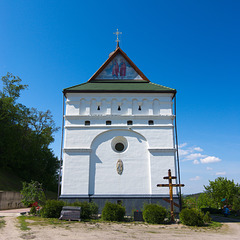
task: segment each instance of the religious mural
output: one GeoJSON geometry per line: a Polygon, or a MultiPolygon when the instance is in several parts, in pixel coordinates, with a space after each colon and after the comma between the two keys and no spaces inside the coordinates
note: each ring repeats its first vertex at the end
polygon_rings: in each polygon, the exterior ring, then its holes
{"type": "Polygon", "coordinates": [[[122,175],[123,169],[123,163],[121,159],[120,158],[117,162],[116,166],[117,170],[117,173],[120,175],[122,175]]]}
{"type": "Polygon", "coordinates": [[[106,67],[98,76],[96,79],[137,79],[135,80],[143,79],[140,76],[123,57],[119,54],[106,66],[106,67]]]}

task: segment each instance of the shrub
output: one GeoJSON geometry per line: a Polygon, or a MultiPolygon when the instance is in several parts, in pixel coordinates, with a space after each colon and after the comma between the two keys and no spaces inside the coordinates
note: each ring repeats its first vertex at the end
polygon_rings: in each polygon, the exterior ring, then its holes
{"type": "Polygon", "coordinates": [[[165,208],[157,204],[145,204],[144,206],[143,215],[143,219],[148,223],[154,224],[158,224],[163,223],[165,218],[167,214],[167,212],[165,208]]]}
{"type": "Polygon", "coordinates": [[[112,203],[110,202],[106,202],[102,212],[102,216],[103,220],[110,221],[122,221],[124,220],[125,212],[126,212],[125,207],[124,207],[119,204],[112,203]]]}
{"type": "Polygon", "coordinates": [[[203,219],[204,221],[204,223],[211,223],[212,219],[210,216],[210,213],[208,212],[206,212],[203,219]]]}
{"type": "Polygon", "coordinates": [[[37,211],[36,206],[32,206],[30,210],[30,214],[32,215],[36,215],[37,211]]]}
{"type": "Polygon", "coordinates": [[[60,216],[60,215],[62,208],[65,204],[63,201],[53,200],[49,200],[45,202],[47,203],[43,206],[43,207],[41,211],[41,216],[45,218],[59,218],[60,216]]]}
{"type": "Polygon", "coordinates": [[[81,219],[87,220],[85,219],[90,219],[92,215],[97,214],[98,214],[98,207],[96,203],[92,202],[89,202],[91,203],[84,201],[86,202],[81,202],[77,201],[70,205],[72,206],[76,206],[81,207],[81,219]]]}
{"type": "Polygon", "coordinates": [[[193,226],[203,226],[204,224],[204,213],[199,210],[198,210],[194,208],[190,209],[183,209],[180,213],[180,220],[184,225],[193,226]]]}

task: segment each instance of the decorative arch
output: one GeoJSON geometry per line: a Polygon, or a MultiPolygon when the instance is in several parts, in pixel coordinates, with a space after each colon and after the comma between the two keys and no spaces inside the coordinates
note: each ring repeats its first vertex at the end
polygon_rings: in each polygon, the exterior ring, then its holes
{"type": "Polygon", "coordinates": [[[145,137],[139,133],[130,129],[111,129],[98,134],[93,140],[91,144],[91,149],[89,175],[89,195],[104,195],[143,194],[150,193],[150,158],[148,148],[148,143],[145,137]],[[117,165],[121,159],[123,171],[120,175],[117,170],[117,165]],[[122,147],[117,145],[119,140],[124,146],[123,150],[113,149],[116,147],[122,147]]]}

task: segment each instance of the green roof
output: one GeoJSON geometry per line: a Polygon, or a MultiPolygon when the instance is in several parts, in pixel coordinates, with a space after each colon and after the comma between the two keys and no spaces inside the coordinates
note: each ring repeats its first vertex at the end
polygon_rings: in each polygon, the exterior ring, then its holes
{"type": "Polygon", "coordinates": [[[176,93],[176,90],[171,88],[149,82],[143,81],[104,81],[100,82],[99,81],[95,82],[88,82],[71,87],[67,88],[63,90],[63,93],[75,93],[86,92],[84,93],[91,92],[97,92],[101,93],[110,92],[108,93],[115,92],[122,92],[120,93],[131,92],[152,93],[176,93]]]}

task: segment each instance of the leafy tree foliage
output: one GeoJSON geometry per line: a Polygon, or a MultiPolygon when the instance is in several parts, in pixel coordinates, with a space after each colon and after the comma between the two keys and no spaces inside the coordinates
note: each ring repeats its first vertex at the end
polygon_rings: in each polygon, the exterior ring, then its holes
{"type": "Polygon", "coordinates": [[[10,73],[7,73],[7,75],[2,77],[3,89],[0,93],[0,168],[10,169],[18,176],[28,182],[35,180],[42,183],[45,189],[53,190],[57,182],[57,171],[59,163],[49,146],[54,140],[53,135],[57,130],[50,111],[42,112],[34,108],[30,109],[22,104],[17,102],[22,90],[26,89],[29,86],[21,84],[22,80],[18,77],[14,76],[10,73]]]}
{"type": "Polygon", "coordinates": [[[21,195],[23,196],[22,203],[23,201],[24,205],[29,206],[29,205],[34,203],[35,202],[39,202],[37,203],[43,204],[46,200],[46,199],[42,186],[43,185],[36,181],[32,181],[29,183],[23,182],[23,188],[21,192],[21,195]]]}
{"type": "Polygon", "coordinates": [[[197,207],[200,208],[216,208],[216,204],[215,203],[216,201],[212,198],[210,197],[208,193],[201,193],[198,198],[196,202],[197,202],[197,207]]]}
{"type": "Polygon", "coordinates": [[[227,178],[219,177],[213,181],[209,181],[209,185],[204,187],[206,191],[205,192],[209,198],[213,199],[214,201],[214,207],[218,208],[222,207],[222,204],[225,204],[220,201],[223,199],[227,199],[227,203],[230,205],[233,205],[233,199],[240,194],[240,187],[237,183],[236,185],[233,180],[228,180],[227,178]]]}

